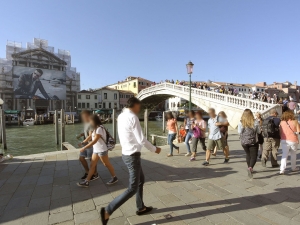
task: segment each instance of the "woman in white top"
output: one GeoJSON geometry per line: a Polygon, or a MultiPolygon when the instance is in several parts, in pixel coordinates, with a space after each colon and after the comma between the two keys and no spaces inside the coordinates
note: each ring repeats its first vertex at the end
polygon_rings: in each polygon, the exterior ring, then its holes
{"type": "MultiPolygon", "coordinates": [[[[82,152],[86,150],[88,148],[93,147],[93,153],[92,157],[91,164],[87,178],[83,181],[76,184],[79,186],[86,187],[88,187],[91,180],[95,171],[96,166],[99,160],[100,159],[104,166],[107,167],[112,177],[112,179],[106,184],[110,185],[116,183],[118,180],[115,174],[114,169],[108,158],[108,151],[106,143],[107,136],[105,128],[103,127],[99,117],[95,114],[91,116],[91,125],[94,129],[91,135],[84,140],[84,143],[89,143],[80,150],[82,152]],[[91,139],[93,140],[90,143],[87,142],[91,139]]],[[[95,178],[97,179],[100,177],[98,176],[95,178]]]]}

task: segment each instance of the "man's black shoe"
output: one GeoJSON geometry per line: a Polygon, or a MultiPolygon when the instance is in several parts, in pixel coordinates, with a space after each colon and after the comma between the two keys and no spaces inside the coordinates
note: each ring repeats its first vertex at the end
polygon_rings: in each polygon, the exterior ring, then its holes
{"type": "Polygon", "coordinates": [[[143,215],[153,210],[153,207],[149,206],[151,207],[145,207],[145,210],[140,211],[136,211],[136,215],[140,215],[138,216],[143,215]]]}
{"type": "Polygon", "coordinates": [[[107,225],[109,219],[105,220],[105,208],[101,208],[100,214],[102,225],[107,225]]]}

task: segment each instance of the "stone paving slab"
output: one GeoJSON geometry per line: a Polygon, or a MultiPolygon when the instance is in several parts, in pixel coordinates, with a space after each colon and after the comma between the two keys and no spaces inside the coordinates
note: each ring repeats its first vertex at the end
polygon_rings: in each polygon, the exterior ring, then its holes
{"type": "MultiPolygon", "coordinates": [[[[244,153],[236,134],[231,132],[229,139],[231,158],[229,164],[223,164],[222,152],[218,152],[218,156],[211,159],[211,165],[205,168],[201,164],[204,159],[204,152],[199,148],[196,162],[189,162],[189,158],[184,156],[186,147],[180,143],[180,154],[170,158],[166,157],[169,147],[164,145],[161,155],[153,154],[143,148],[142,159],[143,168],[146,178],[144,190],[144,201],[146,205],[151,205],[155,208],[150,214],[143,216],[136,216],[135,199],[132,198],[118,209],[112,216],[109,224],[116,225],[130,225],[137,224],[142,225],[159,224],[186,225],[209,225],[214,224],[221,225],[260,224],[264,225],[277,224],[300,224],[300,178],[299,173],[288,172],[285,176],[278,176],[278,169],[271,168],[269,161],[267,168],[263,168],[258,160],[255,170],[254,179],[248,180],[244,153]]],[[[78,159],[78,150],[46,153],[16,157],[11,161],[0,164],[0,224],[27,225],[38,225],[49,224],[72,225],[83,224],[87,225],[100,224],[99,214],[100,208],[105,206],[113,199],[124,191],[128,184],[128,170],[122,161],[120,147],[119,145],[115,150],[109,153],[110,159],[119,178],[119,183],[109,187],[105,184],[110,178],[107,169],[99,163],[98,168],[100,179],[90,183],[90,188],[80,188],[75,185],[84,172],[78,159]]]]}

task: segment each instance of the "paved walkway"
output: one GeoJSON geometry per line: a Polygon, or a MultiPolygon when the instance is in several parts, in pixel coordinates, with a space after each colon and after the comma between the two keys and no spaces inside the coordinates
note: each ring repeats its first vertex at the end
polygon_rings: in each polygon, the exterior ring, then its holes
{"type": "MultiPolygon", "coordinates": [[[[230,164],[224,165],[222,154],[211,160],[211,166],[205,168],[201,165],[205,154],[201,149],[196,162],[189,162],[187,157],[183,156],[185,147],[181,145],[181,154],[170,158],[166,157],[168,147],[165,147],[160,156],[143,150],[143,168],[147,181],[144,194],[146,204],[156,208],[151,214],[139,217],[135,215],[135,199],[131,199],[113,214],[109,224],[113,225],[136,224],[170,224],[174,225],[189,224],[193,225],[212,224],[220,224],[224,225],[241,224],[261,225],[268,224],[300,224],[300,180],[299,173],[289,173],[283,176],[278,176],[278,169],[267,168],[263,169],[258,161],[254,180],[248,180],[246,170],[244,153],[241,149],[237,135],[231,135],[229,143],[231,147],[231,157],[230,164]]],[[[99,209],[104,206],[126,189],[128,182],[127,170],[122,161],[120,150],[115,150],[109,154],[120,181],[112,187],[104,184],[110,179],[107,170],[99,164],[98,170],[101,178],[91,183],[89,188],[76,187],[76,183],[82,175],[83,171],[78,161],[78,152],[74,151],[57,152],[21,157],[17,157],[12,161],[0,165],[0,224],[28,224],[32,225],[55,224],[71,225],[76,224],[100,224],[99,215],[99,209]]]]}

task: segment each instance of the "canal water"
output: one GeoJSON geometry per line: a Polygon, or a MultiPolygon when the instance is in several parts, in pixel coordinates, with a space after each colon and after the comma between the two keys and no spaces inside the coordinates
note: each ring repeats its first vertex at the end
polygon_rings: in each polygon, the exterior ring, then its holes
{"type": "MultiPolygon", "coordinates": [[[[55,145],[55,136],[54,125],[49,124],[47,125],[23,126],[20,127],[16,126],[7,126],[7,144],[8,150],[4,153],[8,153],[16,156],[41,153],[46,152],[60,151],[60,146],[55,145]]],[[[78,146],[78,143],[83,139],[77,140],[76,136],[80,133],[82,133],[82,124],[75,124],[71,125],[67,125],[65,128],[66,136],[66,141],[74,146],[78,146]]],[[[162,121],[148,121],[149,130],[149,134],[154,134],[163,136],[165,135],[162,130],[162,121]]],[[[157,145],[166,145],[166,140],[164,139],[157,139],[157,145]]],[[[105,127],[112,133],[112,124],[105,124],[105,127]]],[[[0,152],[3,153],[3,146],[0,146],[0,152]]],[[[143,122],[141,122],[141,126],[143,127],[143,122]]],[[[150,140],[151,136],[147,139],[150,140]]]]}

